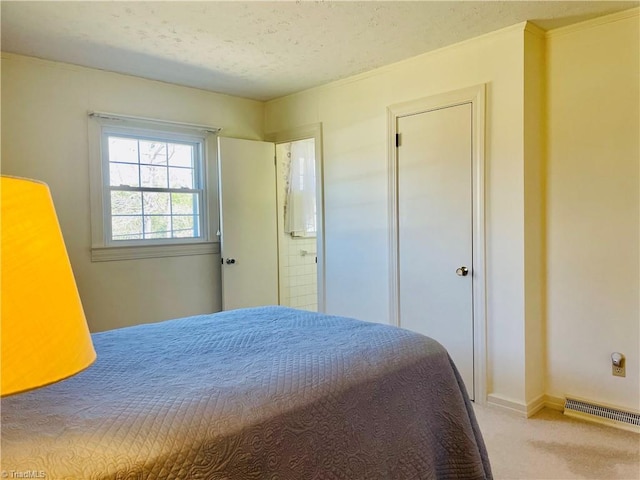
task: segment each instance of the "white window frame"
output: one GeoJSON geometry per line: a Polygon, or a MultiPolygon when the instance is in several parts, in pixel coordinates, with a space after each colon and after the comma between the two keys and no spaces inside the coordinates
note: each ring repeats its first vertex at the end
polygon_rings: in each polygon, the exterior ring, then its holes
{"type": "Polygon", "coordinates": [[[219,216],[217,204],[217,153],[215,135],[219,132],[219,128],[111,114],[90,112],[89,129],[92,246],[91,253],[92,261],[104,261],[219,253],[219,241],[218,234],[219,216]],[[111,234],[111,188],[109,182],[109,163],[108,136],[126,136],[139,139],[147,138],[171,142],[194,144],[199,150],[198,164],[196,168],[197,182],[197,192],[200,199],[200,222],[199,229],[201,236],[196,238],[113,240],[111,234]]]}

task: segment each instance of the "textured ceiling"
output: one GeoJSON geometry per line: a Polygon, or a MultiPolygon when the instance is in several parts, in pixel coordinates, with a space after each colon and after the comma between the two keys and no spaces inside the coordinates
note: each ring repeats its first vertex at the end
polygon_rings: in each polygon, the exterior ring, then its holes
{"type": "Polygon", "coordinates": [[[275,98],[369,70],[530,19],[544,29],[555,28],[597,16],[638,6],[638,2],[600,1],[451,1],[277,2],[212,1],[192,2],[175,1],[159,2],[57,2],[1,1],[2,51],[11,52],[108,70],[260,100],[275,98]]]}

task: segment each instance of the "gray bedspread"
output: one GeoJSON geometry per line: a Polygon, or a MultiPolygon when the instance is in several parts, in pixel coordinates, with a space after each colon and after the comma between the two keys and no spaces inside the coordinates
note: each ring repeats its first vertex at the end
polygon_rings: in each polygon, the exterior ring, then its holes
{"type": "Polygon", "coordinates": [[[446,351],[435,340],[394,327],[279,307],[262,307],[187,318],[93,334],[98,359],[94,365],[68,380],[30,392],[1,399],[2,469],[6,479],[27,472],[34,478],[61,479],[287,479],[366,480],[417,479],[491,479],[490,467],[481,435],[461,380],[446,351]]]}

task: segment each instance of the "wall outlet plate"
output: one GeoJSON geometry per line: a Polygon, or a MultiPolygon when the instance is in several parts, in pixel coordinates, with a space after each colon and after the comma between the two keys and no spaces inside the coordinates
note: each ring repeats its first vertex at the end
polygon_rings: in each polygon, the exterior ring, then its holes
{"type": "Polygon", "coordinates": [[[624,363],[622,366],[618,366],[612,365],[612,375],[614,376],[625,377],[626,373],[624,363]]]}

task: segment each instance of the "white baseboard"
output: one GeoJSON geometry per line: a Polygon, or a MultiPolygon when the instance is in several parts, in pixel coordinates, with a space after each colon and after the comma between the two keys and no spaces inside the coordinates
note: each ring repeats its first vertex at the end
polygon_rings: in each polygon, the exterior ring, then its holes
{"type": "Polygon", "coordinates": [[[541,394],[533,400],[527,403],[526,408],[526,414],[527,418],[532,416],[541,410],[546,406],[546,394],[541,394]]]}
{"type": "Polygon", "coordinates": [[[531,401],[525,404],[525,403],[496,394],[489,394],[487,398],[487,404],[502,408],[511,411],[527,418],[532,416],[544,408],[550,408],[556,410],[563,411],[564,407],[564,399],[559,397],[555,397],[543,394],[540,395],[531,401]]]}
{"type": "Polygon", "coordinates": [[[527,409],[525,404],[513,399],[508,398],[498,394],[489,394],[487,397],[487,404],[505,409],[521,415],[526,416],[527,409]]]}
{"type": "Polygon", "coordinates": [[[563,397],[558,397],[549,395],[545,395],[545,407],[555,410],[563,412],[566,399],[563,397]]]}
{"type": "MultiPolygon", "coordinates": [[[[628,424],[577,411],[569,410],[565,409],[566,398],[543,394],[526,404],[522,402],[502,396],[498,394],[489,394],[487,397],[487,404],[507,410],[527,418],[532,416],[543,408],[547,408],[563,412],[565,415],[594,423],[598,423],[633,432],[640,433],[640,426],[628,424]]],[[[629,411],[634,414],[640,414],[640,412],[609,405],[601,404],[594,404],[621,411],[629,411]]],[[[571,398],[589,403],[593,402],[571,396],[571,398]]]]}

